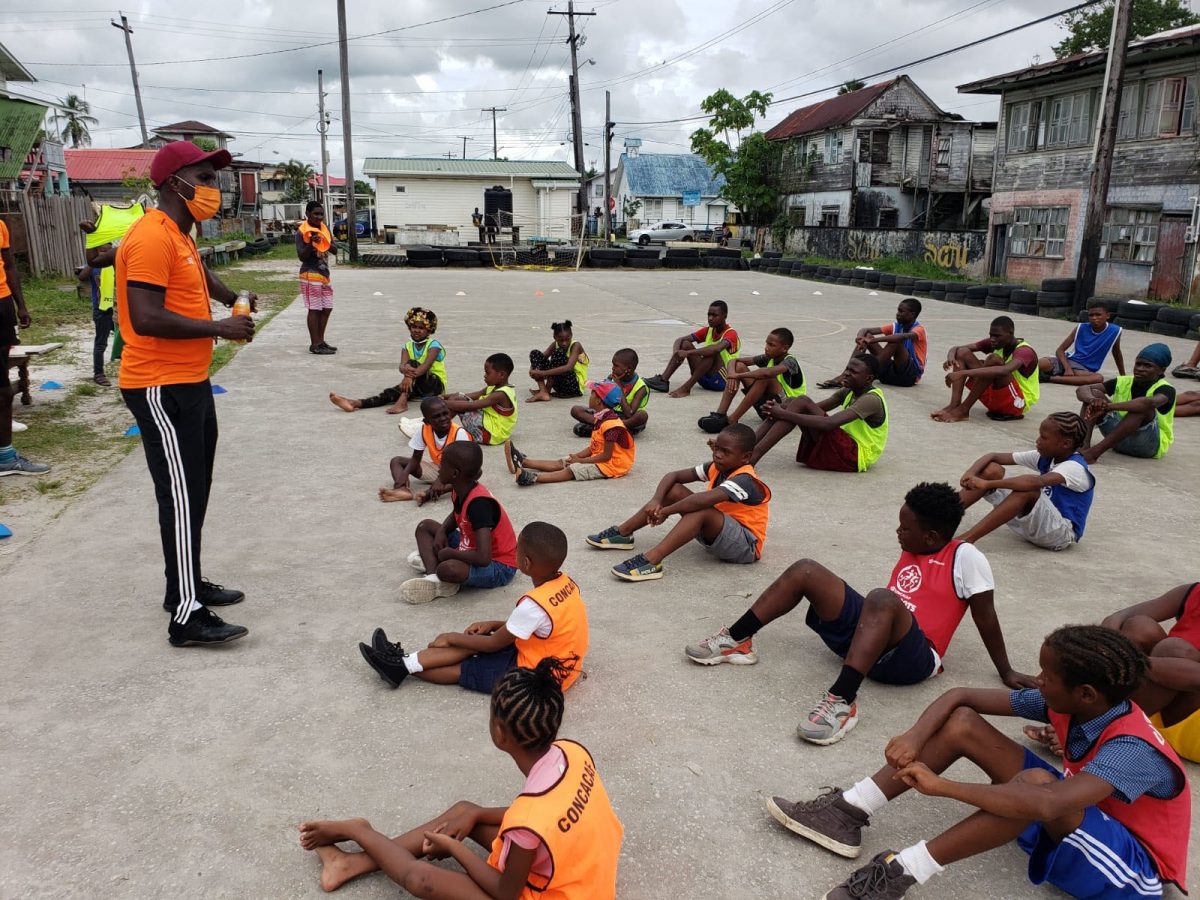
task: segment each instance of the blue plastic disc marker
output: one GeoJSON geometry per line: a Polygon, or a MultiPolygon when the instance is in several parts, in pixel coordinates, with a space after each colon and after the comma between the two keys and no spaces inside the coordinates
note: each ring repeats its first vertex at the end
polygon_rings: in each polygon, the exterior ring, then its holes
{"type": "Polygon", "coordinates": [[[0,524],[0,539],[11,537],[13,533],[11,529],[7,526],[1,523],[0,524]]]}
{"type": "Polygon", "coordinates": [[[212,384],[212,393],[215,395],[224,394],[228,392],[228,390],[217,384],[212,384]]]}
{"type": "Polygon", "coordinates": [[[136,436],[140,435],[140,427],[135,424],[130,426],[124,434],[124,436],[136,436]]]}
{"type": "Polygon", "coordinates": [[[63,385],[56,381],[50,380],[45,382],[41,386],[41,390],[58,390],[63,389],[63,385]]]}

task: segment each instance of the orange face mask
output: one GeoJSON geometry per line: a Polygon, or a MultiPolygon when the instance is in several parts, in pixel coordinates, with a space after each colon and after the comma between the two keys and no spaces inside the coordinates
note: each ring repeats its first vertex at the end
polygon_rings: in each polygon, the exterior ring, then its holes
{"type": "Polygon", "coordinates": [[[221,191],[217,188],[204,185],[194,185],[179,178],[180,183],[193,187],[193,199],[183,198],[186,206],[193,219],[198,222],[212,218],[221,209],[221,191]]]}

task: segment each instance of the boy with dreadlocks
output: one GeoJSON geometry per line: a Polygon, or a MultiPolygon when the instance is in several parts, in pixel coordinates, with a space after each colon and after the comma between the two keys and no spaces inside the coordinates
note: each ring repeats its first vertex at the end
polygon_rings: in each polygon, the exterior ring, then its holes
{"type": "Polygon", "coordinates": [[[520,597],[507,619],[475,622],[463,632],[442,633],[420,652],[406,654],[400,642],[391,642],[382,628],[375,629],[371,644],[358,644],[363,658],[389,686],[396,688],[409,674],[433,684],[457,684],[468,689],[489,694],[502,676],[515,666],[533,667],[546,657],[575,658],[574,669],[563,678],[563,691],[570,687],[578,677],[588,649],[588,626],[586,610],[577,583],[560,570],[567,553],[567,536],[556,526],[542,522],[532,522],[523,529],[516,544],[516,559],[519,570],[531,578],[534,586],[520,597]]]}
{"type": "Polygon", "coordinates": [[[618,862],[623,832],[590,753],[580,744],[557,737],[565,706],[560,682],[569,669],[562,661],[548,656],[532,668],[520,667],[507,672],[492,691],[489,730],[493,745],[510,755],[525,777],[524,788],[509,807],[485,808],[463,800],[428,822],[390,840],[363,819],[306,822],[300,825],[300,846],[317,853],[322,863],[320,886],[330,892],[356,877],[379,870],[416,897],[518,899],[553,896],[565,900],[610,900],[615,897],[618,862]],[[463,868],[462,873],[423,861],[451,857],[463,868]],[[467,837],[491,851],[486,862],[464,844],[467,837]],[[357,842],[363,852],[342,851],[337,842],[357,842]]]}
{"type": "Polygon", "coordinates": [[[427,397],[443,395],[446,388],[445,351],[440,342],[431,338],[437,329],[437,315],[431,310],[413,306],[406,312],[405,321],[411,339],[404,344],[399,369],[403,379],[398,385],[384,389],[378,396],[353,400],[331,391],[329,398],[334,405],[347,412],[387,405],[386,413],[399,414],[407,411],[409,400],[419,400],[427,397]]]}
{"type": "Polygon", "coordinates": [[[986,454],[973,463],[960,480],[960,499],[964,509],[984,498],[995,508],[961,536],[961,540],[973,543],[1005,524],[1023,539],[1039,547],[1056,551],[1069,548],[1081,539],[1093,499],[1095,479],[1079,450],[1087,436],[1088,426],[1076,413],[1060,412],[1049,415],[1041,422],[1034,450],[986,454]],[[1006,477],[1004,466],[1018,465],[1038,473],[1006,477]]]}
{"type": "Polygon", "coordinates": [[[829,900],[894,900],[955,863],[1015,840],[1029,856],[1028,875],[1033,884],[1048,883],[1075,898],[1161,898],[1164,880],[1185,889],[1191,816],[1191,795],[1181,761],[1131,698],[1147,671],[1147,658],[1126,636],[1102,626],[1065,626],[1049,634],[1040,649],[1037,688],[1011,691],[957,688],[936,699],[909,730],[887,743],[884,768],[845,791],[835,788],[813,800],[796,802],[774,797],[766,804],[771,815],[793,832],[839,855],[854,859],[860,854],[862,829],[893,800],[909,789],[975,806],[978,811],[928,842],[921,841],[899,852],[883,851],[826,895],[829,900]],[[1012,716],[1050,724],[1066,752],[1061,772],[993,727],[982,716],[1012,716]],[[983,770],[992,783],[964,783],[940,775],[958,759],[967,759],[983,770]]]}

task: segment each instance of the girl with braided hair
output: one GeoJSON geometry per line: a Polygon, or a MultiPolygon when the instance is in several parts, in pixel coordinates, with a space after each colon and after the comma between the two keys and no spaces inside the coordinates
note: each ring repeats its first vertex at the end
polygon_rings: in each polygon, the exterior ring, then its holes
{"type": "Polygon", "coordinates": [[[404,318],[411,337],[403,346],[399,369],[402,379],[399,384],[386,388],[377,395],[362,399],[351,399],[333,392],[329,394],[330,401],[344,411],[348,412],[385,406],[387,414],[399,414],[407,411],[409,401],[444,395],[447,383],[444,362],[446,353],[442,344],[431,336],[437,331],[438,318],[432,310],[414,306],[408,310],[404,318]]]}
{"type": "Polygon", "coordinates": [[[973,543],[1005,524],[1026,541],[1044,549],[1063,550],[1075,545],[1082,538],[1093,499],[1095,480],[1080,450],[1089,430],[1083,418],[1069,411],[1050,414],[1040,425],[1034,450],[986,454],[969,467],[960,480],[960,499],[965,509],[983,498],[994,507],[983,519],[961,535],[960,540],[973,543]],[[1018,465],[1037,473],[1007,477],[1004,466],[1018,465]]]}
{"type": "Polygon", "coordinates": [[[530,393],[527,402],[550,401],[552,397],[573,398],[582,397],[587,380],[590,360],[582,345],[573,338],[572,321],[567,320],[551,324],[553,340],[545,351],[531,350],[529,356],[530,362],[529,377],[534,380],[536,387],[530,393]]]}
{"type": "Polygon", "coordinates": [[[932,797],[946,797],[977,808],[975,812],[936,837],[897,852],[883,851],[826,895],[831,900],[895,900],[955,863],[1014,841],[1029,855],[1028,876],[1033,884],[1049,883],[1071,897],[1119,900],[1162,896],[1164,881],[1185,889],[1191,819],[1191,793],[1181,761],[1131,698],[1147,671],[1149,661],[1137,646],[1117,630],[1091,625],[1061,627],[1046,637],[1040,651],[1038,687],[1013,691],[955,688],[934,701],[907,732],[891,739],[884,752],[886,765],[845,792],[835,788],[813,800],[794,802],[776,797],[766,803],[771,814],[794,833],[850,859],[860,854],[862,829],[891,802],[910,789],[932,797]],[[1065,751],[1062,772],[997,730],[983,716],[1019,717],[1051,725],[1065,751]],[[957,782],[940,774],[962,758],[983,770],[991,783],[957,782]]]}
{"type": "Polygon", "coordinates": [[[526,779],[521,792],[509,807],[486,808],[463,800],[428,822],[390,840],[363,819],[306,822],[300,825],[300,846],[315,851],[322,860],[320,886],[330,892],[353,878],[379,870],[416,897],[513,900],[611,900],[615,897],[618,860],[623,832],[589,753],[581,744],[557,738],[564,708],[561,683],[575,663],[547,656],[532,668],[512,668],[498,681],[492,693],[489,730],[493,745],[509,754],[526,779]],[[453,857],[463,871],[447,870],[424,860],[453,857]],[[486,862],[464,843],[467,838],[491,850],[486,862]],[[346,840],[358,843],[363,852],[345,852],[335,845],[346,840]]]}

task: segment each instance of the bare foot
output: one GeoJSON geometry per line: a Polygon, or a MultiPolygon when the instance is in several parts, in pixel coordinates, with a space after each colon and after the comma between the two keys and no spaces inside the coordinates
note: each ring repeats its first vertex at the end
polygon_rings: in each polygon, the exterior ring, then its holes
{"type": "Polygon", "coordinates": [[[341,828],[343,822],[328,820],[312,820],[301,823],[299,827],[300,835],[300,843],[303,849],[312,850],[322,846],[332,845],[338,841],[343,840],[341,828]]]}
{"type": "Polygon", "coordinates": [[[379,499],[383,502],[409,501],[414,499],[414,493],[408,488],[395,488],[381,487],[379,490],[379,499]]]}
{"type": "Polygon", "coordinates": [[[323,863],[319,879],[320,887],[326,892],[335,891],[348,881],[362,873],[350,867],[354,857],[364,855],[348,853],[332,845],[313,848],[323,863]]]}
{"type": "Polygon", "coordinates": [[[408,405],[407,400],[401,400],[389,407],[384,411],[388,414],[402,414],[408,410],[408,405]]]}
{"type": "Polygon", "coordinates": [[[537,391],[530,394],[526,401],[528,403],[551,401],[551,396],[548,392],[542,391],[537,391]]]}
{"type": "Polygon", "coordinates": [[[966,421],[969,417],[969,413],[960,413],[957,409],[945,408],[929,414],[934,421],[946,423],[952,423],[966,421]]]}
{"type": "Polygon", "coordinates": [[[690,388],[681,387],[669,392],[668,396],[675,399],[684,398],[690,396],[691,390],[690,388]]]}
{"type": "Polygon", "coordinates": [[[329,397],[330,401],[344,411],[351,412],[361,408],[358,402],[342,396],[334,392],[330,392],[329,397]]]}

